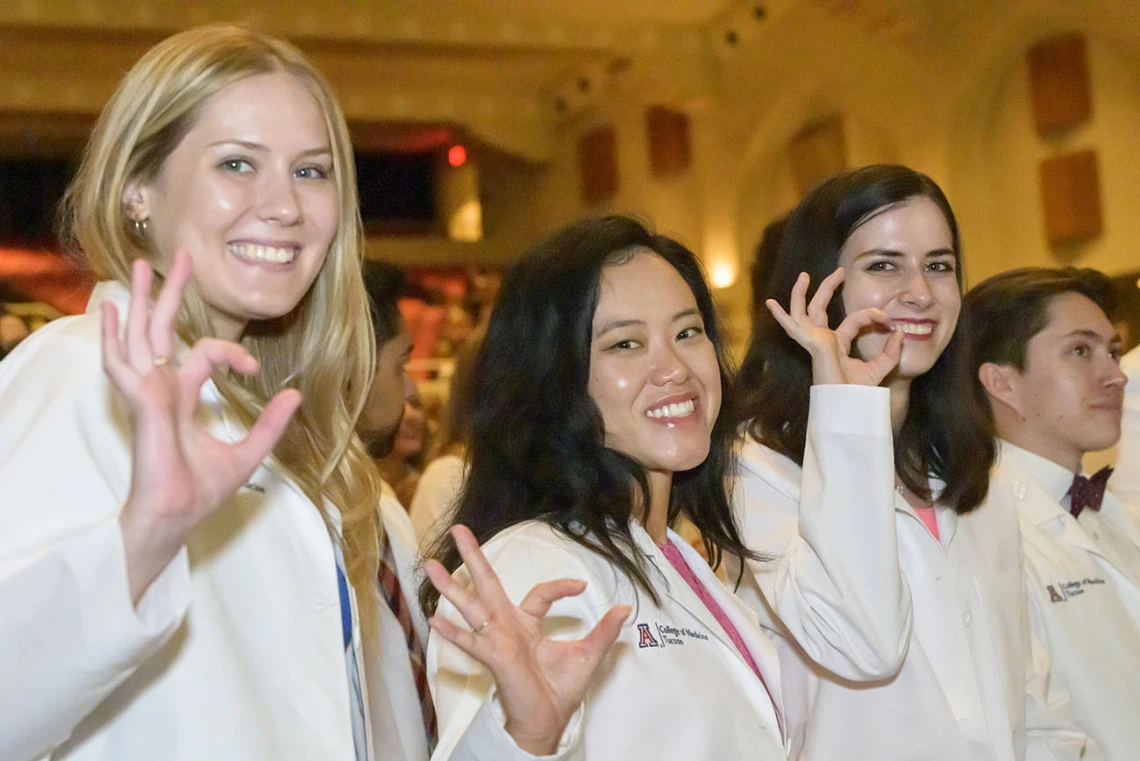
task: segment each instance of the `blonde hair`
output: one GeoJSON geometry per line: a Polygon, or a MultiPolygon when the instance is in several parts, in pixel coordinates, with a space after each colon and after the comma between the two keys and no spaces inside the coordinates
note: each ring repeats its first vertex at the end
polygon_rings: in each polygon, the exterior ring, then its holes
{"type": "MultiPolygon", "coordinates": [[[[124,190],[133,182],[154,182],[168,157],[195,123],[204,104],[222,89],[248,77],[277,72],[289,73],[311,94],[324,115],[333,156],[332,176],[339,196],[339,227],[318,277],[293,312],[281,318],[249,326],[241,342],[261,362],[261,372],[251,377],[219,372],[213,377],[218,389],[246,426],[251,426],[272,395],[289,386],[300,390],[304,401],[274,451],[272,463],[289,475],[319,510],[331,533],[336,530],[325,505],[338,511],[347,569],[357,594],[364,625],[372,621],[378,556],[380,478],[354,430],[375,370],[375,345],[361,272],[363,249],[352,149],[345,120],[325,80],[293,45],[235,25],[212,25],[178,33],[155,46],[128,72],[98,119],[77,174],[64,199],[60,217],[66,242],[83,254],[98,277],[130,284],[131,263],[138,258],[154,259],[147,236],[138,234],[124,204],[124,190]]],[[[187,291],[179,318],[179,335],[189,343],[214,332],[208,306],[192,284],[187,291]]]]}

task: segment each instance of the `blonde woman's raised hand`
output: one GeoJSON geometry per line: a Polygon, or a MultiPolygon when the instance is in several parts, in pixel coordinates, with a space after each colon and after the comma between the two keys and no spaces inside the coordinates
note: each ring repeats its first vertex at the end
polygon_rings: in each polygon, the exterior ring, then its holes
{"type": "Polygon", "coordinates": [[[137,260],[132,271],[131,296],[124,337],[120,338],[117,310],[109,303],[102,304],[102,341],[104,369],[129,406],[132,428],[132,468],[130,493],[120,515],[132,598],[136,601],[184,545],[194,528],[243,484],[277,443],[300,402],[300,392],[286,389],[272,398],[244,440],[233,444],[215,439],[196,416],[202,386],[216,368],[228,367],[245,375],[258,372],[258,363],[240,344],[212,338],[201,338],[177,364],[172,358],[175,347],[175,320],[191,270],[190,257],[181,251],[175,258],[159,295],[152,308],[150,298],[153,274],[148,264],[137,260]]]}
{"type": "Polygon", "coordinates": [[[821,282],[809,304],[806,297],[811,278],[805,273],[801,273],[792,289],[789,314],[773,299],[767,299],[766,306],[787,334],[812,356],[813,384],[845,384],[878,386],[897,365],[901,355],[903,336],[901,331],[891,330],[889,315],[874,307],[851,313],[834,331],[828,326],[827,307],[845,276],[844,268],[839,268],[821,282]],[[851,356],[852,343],[860,333],[868,329],[892,332],[879,355],[865,361],[851,356]]]}
{"type": "Polygon", "coordinates": [[[562,579],[536,584],[518,606],[512,604],[471,531],[460,524],[450,530],[473,583],[471,587],[462,586],[437,561],[426,561],[425,571],[438,592],[455,606],[471,629],[463,628],[436,613],[430,623],[438,634],[491,670],[506,718],[505,728],[521,749],[538,756],[553,753],[568,722],[583,700],[593,676],[616,639],[632,608],[623,604],[610,609],[583,639],[571,641],[554,640],[542,635],[541,622],[555,601],[582,593],[587,585],[583,580],[562,579]]]}

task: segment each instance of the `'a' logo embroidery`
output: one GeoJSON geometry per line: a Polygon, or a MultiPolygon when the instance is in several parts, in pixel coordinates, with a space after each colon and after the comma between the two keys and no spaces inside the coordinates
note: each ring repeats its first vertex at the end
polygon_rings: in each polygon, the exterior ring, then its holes
{"type": "Polygon", "coordinates": [[[637,625],[640,635],[639,648],[654,647],[660,647],[659,643],[653,636],[649,628],[649,624],[643,623],[637,625]]]}

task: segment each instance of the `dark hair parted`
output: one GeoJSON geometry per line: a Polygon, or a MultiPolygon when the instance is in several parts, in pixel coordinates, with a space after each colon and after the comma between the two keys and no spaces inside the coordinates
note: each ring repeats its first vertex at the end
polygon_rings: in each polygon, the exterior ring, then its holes
{"type": "MultiPolygon", "coordinates": [[[[627,262],[638,251],[652,251],[673,266],[691,289],[719,363],[724,411],[732,408],[731,376],[721,344],[722,334],[712,298],[696,257],[682,245],[625,216],[610,216],[582,221],[565,228],[528,250],[507,272],[468,385],[472,412],[468,444],[469,474],[451,520],[468,526],[481,544],[512,525],[531,520],[542,521],[570,539],[605,558],[656,601],[646,562],[637,548],[629,526],[637,504],[648,504],[648,480],[644,468],[630,457],[606,447],[603,417],[588,392],[593,321],[603,267],[627,262]]],[[[670,524],[683,515],[699,528],[715,568],[723,551],[756,558],[743,544],[730,504],[728,478],[734,466],[734,426],[729,414],[721,414],[713,427],[708,458],[694,469],[674,474],[668,516],[670,524]]],[[[429,553],[452,572],[462,563],[450,534],[444,533],[429,553]]],[[[419,590],[424,611],[433,611],[439,595],[428,581],[419,590]]]]}
{"type": "Polygon", "coordinates": [[[363,264],[362,276],[369,301],[370,316],[378,350],[399,334],[403,323],[401,313],[398,306],[398,300],[405,286],[406,278],[403,271],[393,264],[367,259],[363,264]]]}
{"type": "Polygon", "coordinates": [[[1007,271],[991,277],[972,288],[964,298],[964,311],[968,319],[972,349],[971,376],[976,397],[982,408],[992,415],[989,398],[977,376],[978,370],[985,363],[1009,366],[1022,373],[1026,368],[1027,348],[1030,340],[1048,326],[1050,304],[1054,298],[1066,293],[1076,293],[1091,299],[1112,321],[1116,310],[1116,297],[1112,282],[1105,274],[1093,269],[1031,267],[1007,271]]]}
{"type": "MultiPolygon", "coordinates": [[[[894,441],[897,476],[915,494],[930,499],[929,476],[933,476],[947,484],[938,501],[964,514],[984,501],[996,451],[990,424],[983,411],[972,403],[968,332],[963,314],[947,347],[930,371],[911,382],[907,415],[894,441]]],[[[952,209],[940,188],[928,176],[899,165],[875,165],[839,174],[813,189],[789,215],[769,283],[768,294],[788,310],[791,290],[801,271],[810,275],[809,301],[821,281],[838,267],[840,249],[855,230],[873,216],[916,197],[927,197],[942,211],[951,232],[959,290],[962,285],[959,231],[952,209]]],[[[735,418],[756,440],[801,464],[804,454],[812,377],[810,355],[789,337],[767,310],[757,309],[749,347],[740,371],[741,402],[735,418]]],[[[840,290],[828,307],[829,324],[834,330],[845,317],[840,290]]]]}

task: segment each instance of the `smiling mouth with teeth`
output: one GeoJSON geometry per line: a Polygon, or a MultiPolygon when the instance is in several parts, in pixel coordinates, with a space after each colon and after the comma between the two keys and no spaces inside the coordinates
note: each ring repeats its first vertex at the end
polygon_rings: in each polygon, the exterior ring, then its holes
{"type": "Polygon", "coordinates": [[[647,410],[646,415],[651,418],[657,419],[666,418],[681,418],[686,417],[692,414],[695,408],[695,401],[690,399],[683,402],[675,403],[653,409],[647,410]]]}
{"type": "Polygon", "coordinates": [[[296,247],[278,247],[253,244],[227,244],[227,250],[237,258],[253,262],[263,262],[281,264],[287,264],[293,261],[296,255],[296,247]]]}
{"type": "Polygon", "coordinates": [[[899,322],[890,324],[893,330],[901,330],[904,334],[913,335],[930,335],[934,328],[934,323],[919,323],[899,322]]]}

